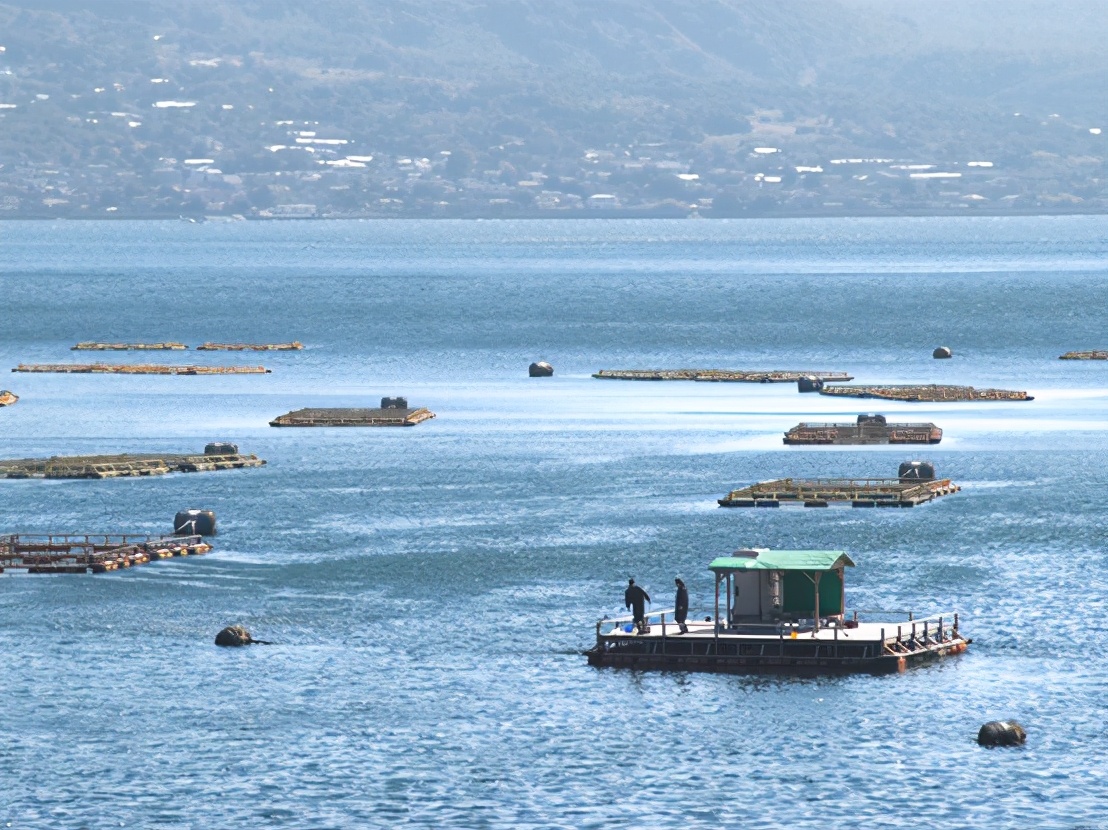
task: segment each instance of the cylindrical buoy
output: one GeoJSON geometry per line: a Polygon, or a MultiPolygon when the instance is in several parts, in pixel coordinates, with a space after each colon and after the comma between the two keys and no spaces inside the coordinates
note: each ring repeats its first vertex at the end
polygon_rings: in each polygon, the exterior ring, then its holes
{"type": "Polygon", "coordinates": [[[174,535],[188,535],[211,536],[216,535],[216,517],[214,512],[210,510],[190,509],[176,513],[174,520],[174,535]]]}
{"type": "Polygon", "coordinates": [[[797,381],[798,391],[802,393],[817,392],[824,388],[824,383],[822,379],[815,376],[800,376],[797,381]]]}
{"type": "Polygon", "coordinates": [[[241,626],[236,625],[227,627],[221,630],[215,637],[215,644],[218,646],[224,646],[231,647],[251,645],[254,641],[248,630],[241,626]]]}
{"type": "Polygon", "coordinates": [[[980,728],[977,739],[978,744],[982,746],[1016,746],[1024,744],[1026,740],[1026,733],[1020,724],[1014,721],[993,721],[985,724],[980,728]]]}
{"type": "Polygon", "coordinates": [[[952,358],[953,354],[951,348],[944,346],[939,346],[933,352],[933,358],[938,359],[945,359],[952,358]]]}
{"type": "Polygon", "coordinates": [[[553,376],[554,372],[552,365],[544,361],[532,362],[529,367],[529,377],[546,377],[553,376]]]}
{"type": "Polygon", "coordinates": [[[898,478],[901,482],[916,481],[931,481],[935,480],[935,470],[934,466],[931,462],[921,461],[908,461],[900,464],[898,470],[898,478]]]}

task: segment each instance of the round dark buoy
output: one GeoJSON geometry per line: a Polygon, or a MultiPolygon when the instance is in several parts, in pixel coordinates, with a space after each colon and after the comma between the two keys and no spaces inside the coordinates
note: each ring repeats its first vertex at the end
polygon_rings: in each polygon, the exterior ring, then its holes
{"type": "Polygon", "coordinates": [[[211,536],[216,535],[216,517],[214,512],[210,510],[191,509],[176,513],[174,520],[174,535],[188,535],[211,536]]]}
{"type": "Polygon", "coordinates": [[[909,461],[900,464],[898,470],[898,477],[901,482],[912,481],[931,481],[935,480],[935,471],[934,466],[931,462],[921,461],[909,461]]]}
{"type": "Polygon", "coordinates": [[[1014,721],[993,721],[985,724],[980,728],[977,739],[978,744],[982,746],[1016,746],[1024,744],[1026,740],[1026,733],[1020,724],[1014,721]]]}
{"type": "Polygon", "coordinates": [[[204,455],[238,455],[239,449],[236,444],[228,442],[212,442],[205,445],[204,455]]]}
{"type": "Polygon", "coordinates": [[[532,362],[529,367],[529,377],[548,377],[553,376],[554,372],[552,365],[544,361],[532,362]]]}
{"type": "Polygon", "coordinates": [[[221,646],[233,647],[251,645],[254,641],[248,630],[241,626],[236,625],[224,628],[215,636],[215,645],[221,646]]]}
{"type": "Polygon", "coordinates": [[[953,354],[951,349],[949,347],[941,346],[934,350],[933,354],[933,358],[938,359],[947,359],[952,358],[953,354]]]}
{"type": "Polygon", "coordinates": [[[824,388],[824,383],[822,379],[815,376],[800,376],[797,381],[798,391],[802,393],[817,392],[824,388]]]}

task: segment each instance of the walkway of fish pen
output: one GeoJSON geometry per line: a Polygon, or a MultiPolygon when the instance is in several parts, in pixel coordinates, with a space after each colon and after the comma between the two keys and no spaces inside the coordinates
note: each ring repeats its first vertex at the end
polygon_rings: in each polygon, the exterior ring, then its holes
{"type": "Polygon", "coordinates": [[[209,375],[232,374],[266,374],[272,371],[262,366],[217,366],[142,364],[116,364],[94,363],[92,364],[21,364],[11,372],[40,373],[158,375],[209,375]]]}
{"type": "Polygon", "coordinates": [[[837,397],[872,398],[916,402],[979,401],[1030,401],[1035,399],[1024,391],[1014,391],[988,388],[980,389],[969,386],[935,385],[847,385],[827,386],[818,390],[821,395],[837,397]]]}
{"type": "Polygon", "coordinates": [[[149,350],[187,350],[187,345],[175,342],[153,343],[107,343],[86,341],[77,344],[70,349],[73,350],[102,351],[149,350]]]}
{"type": "Polygon", "coordinates": [[[67,574],[102,573],[144,564],[159,559],[208,553],[212,548],[199,536],[163,537],[134,534],[13,534],[0,537],[0,572],[21,571],[32,574],[67,574]]]}
{"type": "Polygon", "coordinates": [[[287,413],[270,422],[271,427],[359,427],[414,426],[436,416],[426,408],[306,408],[287,413]]]}
{"type": "Polygon", "coordinates": [[[801,378],[808,377],[830,382],[848,381],[854,379],[851,375],[841,372],[827,372],[780,370],[731,370],[709,369],[643,370],[602,370],[592,374],[592,378],[605,379],[649,381],[678,380],[708,382],[728,382],[775,383],[796,382],[801,378]]]}
{"type": "Polygon", "coordinates": [[[244,455],[236,453],[166,454],[162,453],[82,456],[57,456],[45,459],[26,459],[0,460],[0,478],[15,479],[39,478],[50,479],[99,479],[162,475],[174,472],[201,472],[265,466],[266,462],[255,455],[244,455]]]}
{"type": "Polygon", "coordinates": [[[1093,350],[1089,351],[1074,351],[1068,352],[1060,356],[1059,359],[1064,360],[1108,360],[1108,350],[1093,350]]]}
{"type": "Polygon", "coordinates": [[[723,507],[779,507],[784,505],[810,507],[827,507],[833,505],[848,505],[859,508],[872,507],[913,507],[942,496],[958,492],[961,488],[947,479],[922,481],[916,480],[860,478],[797,479],[787,478],[754,484],[731,492],[717,502],[723,507]]]}

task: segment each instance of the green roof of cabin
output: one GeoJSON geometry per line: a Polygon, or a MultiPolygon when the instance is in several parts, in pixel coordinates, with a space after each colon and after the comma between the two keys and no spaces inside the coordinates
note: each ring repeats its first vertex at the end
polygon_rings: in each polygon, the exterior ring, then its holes
{"type": "Polygon", "coordinates": [[[808,550],[779,550],[757,549],[751,551],[735,552],[739,555],[719,557],[710,563],[709,569],[717,573],[731,571],[754,570],[807,571],[828,571],[856,564],[842,551],[808,550]]]}

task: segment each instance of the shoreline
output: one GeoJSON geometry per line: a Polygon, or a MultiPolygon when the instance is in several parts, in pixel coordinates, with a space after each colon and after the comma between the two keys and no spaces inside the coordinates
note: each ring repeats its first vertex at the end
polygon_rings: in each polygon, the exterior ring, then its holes
{"type": "Polygon", "coordinates": [[[656,220],[688,219],[714,221],[800,219],[945,218],[1035,218],[1108,216],[1108,210],[1099,209],[1054,211],[1046,210],[991,210],[973,207],[954,211],[919,210],[915,211],[861,211],[841,212],[789,211],[714,216],[691,212],[616,210],[578,212],[571,215],[565,212],[526,212],[507,215],[477,214],[453,215],[431,214],[393,214],[302,216],[291,217],[269,216],[236,216],[221,214],[201,214],[166,216],[142,214],[101,216],[97,215],[57,216],[44,215],[0,216],[0,222],[47,222],[56,221],[95,222],[145,221],[229,224],[244,222],[284,223],[289,222],[377,221],[460,221],[611,220],[615,219],[656,220]]]}

